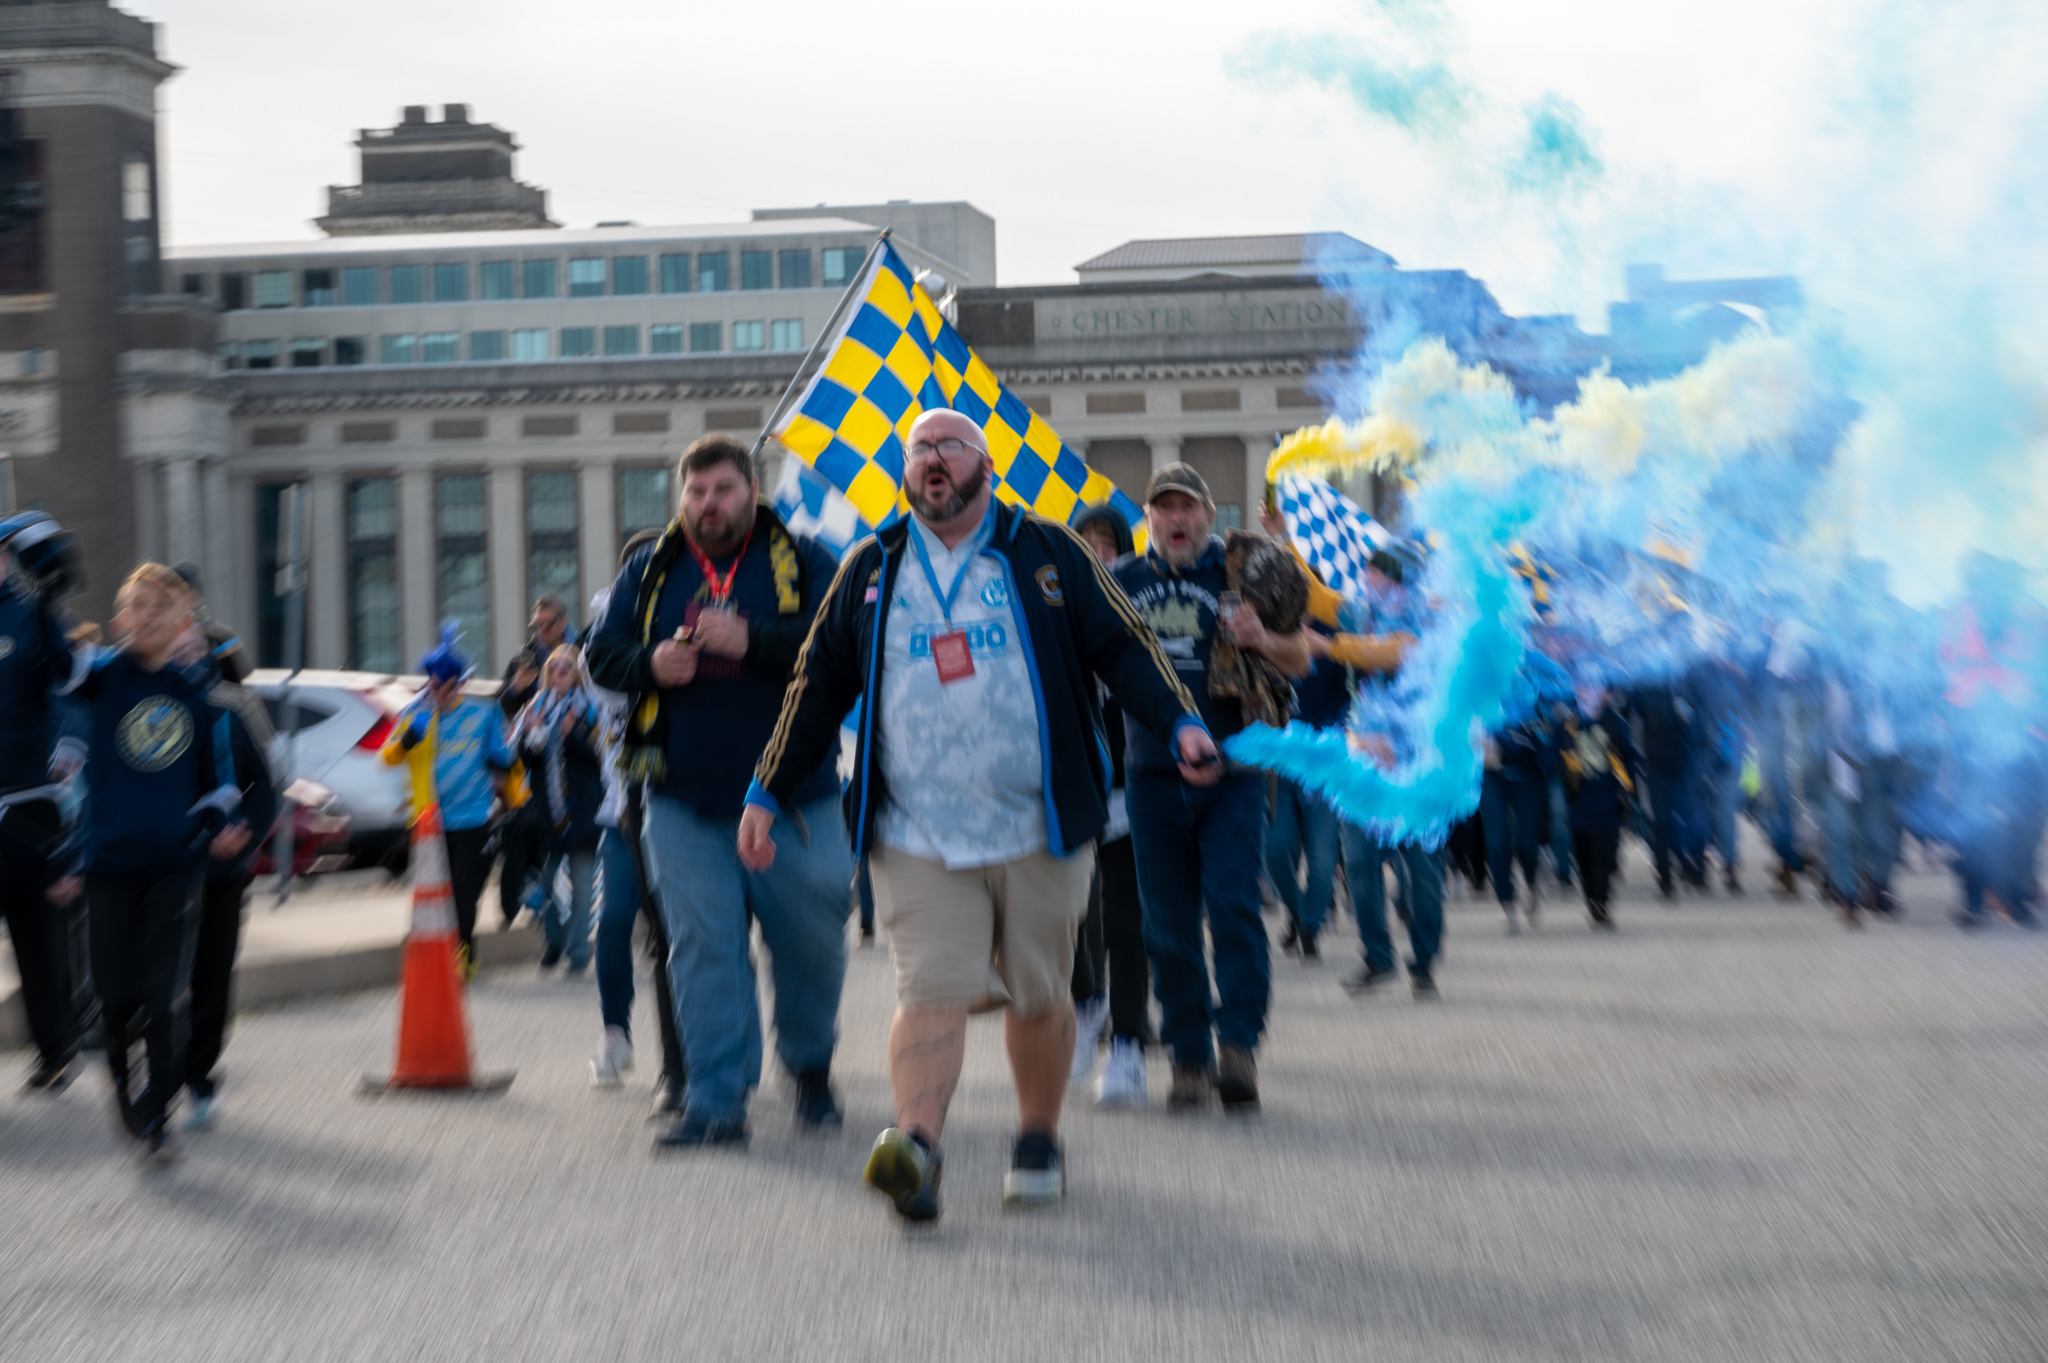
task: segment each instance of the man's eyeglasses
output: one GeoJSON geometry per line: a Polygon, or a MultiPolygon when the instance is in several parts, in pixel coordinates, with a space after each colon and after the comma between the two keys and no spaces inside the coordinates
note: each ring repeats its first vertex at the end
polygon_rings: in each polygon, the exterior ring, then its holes
{"type": "Polygon", "coordinates": [[[930,458],[935,454],[948,458],[956,458],[966,452],[983,453],[981,449],[962,439],[949,437],[935,441],[919,441],[910,445],[909,454],[914,459],[930,458]]]}

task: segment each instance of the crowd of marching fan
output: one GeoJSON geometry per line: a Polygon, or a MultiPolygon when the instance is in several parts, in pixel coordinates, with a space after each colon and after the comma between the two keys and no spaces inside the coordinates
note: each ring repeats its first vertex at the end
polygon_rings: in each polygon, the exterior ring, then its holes
{"type": "MultiPolygon", "coordinates": [[[[1434,999],[1447,882],[1493,890],[1511,933],[1537,924],[1543,894],[1577,893],[1595,929],[1610,930],[1624,834],[1643,839],[1660,894],[1741,886],[1738,820],[1747,813],[1773,848],[1781,894],[1806,873],[1846,922],[1901,912],[1891,882],[1908,831],[1958,867],[1964,925],[2035,922],[2034,854],[2045,822],[2043,722],[2030,689],[2048,633],[2011,584],[1984,570],[1913,688],[1875,684],[1790,624],[1761,635],[1749,656],[1625,691],[1585,682],[1488,739],[1477,810],[1439,848],[1347,822],[1317,790],[1228,760],[1217,746],[1251,722],[1342,728],[1359,759],[1393,768],[1408,757],[1399,725],[1374,723],[1432,609],[1411,557],[1376,555],[1362,600],[1326,587],[1269,511],[1260,534],[1214,535],[1215,506],[1199,472],[1169,464],[1146,489],[1146,551],[1116,511],[1089,507],[1065,528],[995,500],[983,432],[957,412],[927,411],[910,430],[904,491],[911,513],[837,558],[763,506],[746,447],[708,436],[681,457],[676,520],[631,541],[580,637],[567,602],[544,596],[495,696],[481,695],[453,632],[420,661],[425,687],[394,722],[383,759],[410,772],[416,808],[440,813],[465,974],[474,972],[478,907],[495,868],[503,925],[531,912],[546,936],[542,969],[595,970],[602,1029],[591,1080],[615,1087],[634,1063],[635,929],[654,952],[664,1149],[743,1145],[766,1054],[752,934],[773,976],[773,1042],[804,1128],[841,1125],[831,1071],[854,903],[863,945],[887,933],[898,999],[887,1042],[895,1122],[876,1139],[862,1174],[910,1222],[940,1215],[944,1124],[960,1077],[969,1014],[1001,1010],[1019,1112],[1004,1205],[1050,1205],[1065,1196],[1059,1118],[1069,1087],[1092,1073],[1097,1106],[1145,1105],[1148,1053],[1164,1057],[1173,1109],[1255,1112],[1272,972],[1267,911],[1283,913],[1279,948],[1313,965],[1340,904],[1355,921],[1361,956],[1341,983],[1361,996],[1405,975],[1417,1000],[1434,999]],[[1389,900],[1410,948],[1396,954],[1389,900]]],[[[46,516],[0,522],[0,881],[38,1057],[30,1088],[61,1090],[89,1033],[105,1050],[123,1127],[160,1158],[173,1149],[173,1098],[191,1092],[190,1127],[210,1124],[240,917],[253,855],[280,816],[264,712],[239,685],[247,666],[230,633],[206,618],[195,574],[142,564],[120,589],[109,648],[62,624],[63,538],[46,516]]]]}

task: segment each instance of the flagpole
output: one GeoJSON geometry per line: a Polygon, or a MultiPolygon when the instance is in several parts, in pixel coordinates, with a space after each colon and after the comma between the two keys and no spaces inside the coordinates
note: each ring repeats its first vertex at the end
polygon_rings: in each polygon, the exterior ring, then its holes
{"type": "Polygon", "coordinates": [[[893,228],[883,227],[819,334],[769,416],[750,453],[749,464],[753,464],[793,397],[807,380],[813,362],[828,339],[836,336],[841,318],[868,275],[870,267],[892,233],[893,228]]]}

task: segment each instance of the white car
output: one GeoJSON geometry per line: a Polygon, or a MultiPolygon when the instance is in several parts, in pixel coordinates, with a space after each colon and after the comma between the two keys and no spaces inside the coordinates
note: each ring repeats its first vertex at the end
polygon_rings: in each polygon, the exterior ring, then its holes
{"type": "MultiPolygon", "coordinates": [[[[328,788],[350,821],[350,849],[356,866],[382,864],[395,870],[404,867],[411,807],[410,777],[406,767],[386,765],[378,754],[394,728],[396,714],[421,690],[423,678],[360,672],[307,670],[293,675],[281,669],[259,669],[245,683],[262,700],[278,733],[272,748],[273,764],[286,781],[304,779],[328,788]],[[286,703],[286,681],[298,713],[296,736],[290,734],[286,703]]],[[[471,692],[494,696],[496,681],[472,683],[471,692]]]]}

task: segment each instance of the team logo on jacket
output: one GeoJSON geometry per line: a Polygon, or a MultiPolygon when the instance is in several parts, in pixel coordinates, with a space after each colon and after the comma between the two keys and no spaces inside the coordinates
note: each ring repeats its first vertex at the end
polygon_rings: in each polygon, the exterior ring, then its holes
{"type": "Polygon", "coordinates": [[[167,769],[189,749],[193,735],[193,720],[187,708],[176,700],[159,696],[140,702],[120,721],[116,731],[116,749],[124,761],[139,772],[152,773],[167,769]]]}
{"type": "Polygon", "coordinates": [[[1057,570],[1054,566],[1048,565],[1037,570],[1035,576],[1046,604],[1053,606],[1062,605],[1063,594],[1057,570]]]}
{"type": "Polygon", "coordinates": [[[979,594],[983,605],[990,609],[1003,609],[1009,604],[1007,584],[1002,578],[994,578],[985,584],[979,594]]]}
{"type": "Polygon", "coordinates": [[[15,642],[11,636],[0,635],[0,660],[7,658],[15,651],[15,642]]]}

